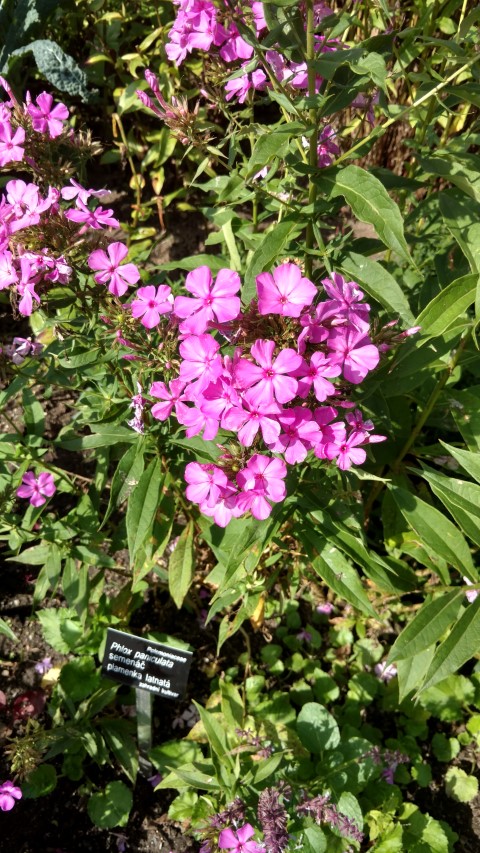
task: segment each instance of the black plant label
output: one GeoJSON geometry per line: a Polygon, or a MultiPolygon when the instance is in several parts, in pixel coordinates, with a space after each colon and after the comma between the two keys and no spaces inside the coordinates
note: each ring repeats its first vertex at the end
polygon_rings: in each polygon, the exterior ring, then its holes
{"type": "Polygon", "coordinates": [[[126,685],[146,690],[167,699],[177,701],[185,694],[189,672],[192,660],[192,652],[164,645],[154,641],[122,632],[108,627],[106,647],[102,665],[102,674],[106,677],[126,685]]]}

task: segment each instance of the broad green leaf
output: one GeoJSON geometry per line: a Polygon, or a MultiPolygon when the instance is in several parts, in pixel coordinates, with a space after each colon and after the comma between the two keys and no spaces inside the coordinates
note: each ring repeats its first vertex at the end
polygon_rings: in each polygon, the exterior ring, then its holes
{"type": "Polygon", "coordinates": [[[305,548],[310,558],[313,569],[328,585],[332,590],[366,615],[375,616],[375,611],[370,602],[356,572],[343,556],[340,551],[310,527],[303,526],[297,533],[305,548]]]}
{"type": "Polygon", "coordinates": [[[306,853],[326,853],[327,849],[327,839],[324,833],[319,826],[314,825],[306,828],[303,833],[302,838],[302,850],[306,853]]]}
{"type": "Polygon", "coordinates": [[[151,535],[156,512],[160,501],[164,479],[161,469],[161,464],[159,458],[154,458],[141,476],[138,483],[133,490],[128,500],[126,518],[127,536],[130,561],[133,566],[137,554],[147,538],[151,535]]]}
{"type": "Polygon", "coordinates": [[[391,649],[388,658],[389,663],[402,659],[408,659],[416,656],[421,652],[434,645],[456,618],[464,600],[464,591],[460,590],[447,593],[428,603],[423,605],[413,620],[404,628],[391,649]]]}
{"type": "Polygon", "coordinates": [[[168,572],[168,577],[169,591],[177,607],[180,609],[193,579],[195,569],[194,556],[195,558],[194,545],[194,526],[193,521],[189,521],[183,531],[169,559],[168,572]]]}
{"type": "Polygon", "coordinates": [[[389,486],[393,497],[402,514],[412,528],[420,536],[420,542],[426,545],[472,581],[477,581],[477,574],[468,545],[462,534],[448,518],[436,509],[411,493],[396,486],[389,486]]]}
{"type": "Polygon", "coordinates": [[[88,814],[93,823],[97,826],[103,829],[110,829],[117,826],[126,826],[133,803],[133,796],[131,791],[121,780],[108,783],[103,792],[94,794],[89,799],[87,805],[88,814]]]}
{"type": "Polygon", "coordinates": [[[445,393],[449,405],[450,411],[461,434],[470,451],[480,451],[480,386],[476,385],[461,390],[453,389],[445,393]]]}
{"type": "Polygon", "coordinates": [[[247,179],[254,175],[275,157],[284,157],[289,145],[290,137],[301,133],[306,128],[301,123],[290,122],[272,130],[268,130],[260,135],[255,144],[249,161],[247,165],[247,169],[245,177],[247,179]]]}
{"type": "MultiPolygon", "coordinates": [[[[480,274],[480,199],[476,201],[466,197],[461,197],[457,194],[445,192],[439,194],[439,204],[441,213],[446,225],[468,260],[473,272],[480,274]]],[[[480,191],[480,174],[479,174],[478,187],[480,191]]]]}
{"type": "Polygon", "coordinates": [[[340,730],[334,718],[325,707],[318,703],[314,702],[307,702],[301,709],[297,718],[296,729],[302,744],[311,752],[315,754],[320,754],[325,750],[330,750],[335,748],[340,742],[340,730]]]}
{"type": "Polygon", "coordinates": [[[177,767],[173,772],[181,781],[186,783],[190,786],[201,790],[214,791],[218,791],[221,787],[221,783],[216,779],[214,765],[211,766],[212,770],[211,774],[207,774],[198,769],[194,764],[187,764],[177,767]]]}
{"type": "Polygon", "coordinates": [[[449,767],[445,776],[445,787],[447,795],[457,802],[466,803],[470,802],[477,796],[479,788],[478,779],[472,775],[468,775],[463,769],[456,767],[449,767]]]}
{"type": "Polygon", "coordinates": [[[375,299],[390,312],[397,314],[410,326],[414,326],[414,318],[406,297],[394,277],[382,267],[380,263],[369,258],[350,251],[341,265],[341,269],[355,280],[367,294],[375,299]]]}
{"type": "Polygon", "coordinates": [[[41,404],[34,393],[30,388],[24,388],[22,394],[24,414],[25,426],[28,433],[39,436],[43,435],[45,426],[45,415],[41,404]]]}
{"type": "Polygon", "coordinates": [[[456,624],[449,635],[440,645],[436,651],[421,688],[421,692],[438,683],[456,671],[474,655],[480,650],[480,596],[475,601],[467,605],[462,616],[456,624]]]}
{"type": "Polygon", "coordinates": [[[342,195],[351,208],[353,213],[356,218],[373,226],[378,236],[386,246],[397,254],[404,260],[411,263],[411,256],[404,235],[403,219],[397,204],[391,199],[383,185],[376,177],[356,165],[350,165],[337,171],[335,175],[331,173],[321,178],[321,186],[329,185],[329,192],[331,199],[342,195]]]}
{"type": "Polygon", "coordinates": [[[222,679],[220,683],[222,710],[223,715],[227,723],[232,730],[243,727],[244,715],[244,708],[241,696],[236,686],[232,683],[222,679]]]}
{"type": "Polygon", "coordinates": [[[99,686],[100,680],[100,676],[96,669],[95,662],[92,656],[82,656],[68,662],[62,667],[59,679],[60,685],[68,698],[75,702],[79,702],[95,691],[99,686]]]}
{"type": "Polygon", "coordinates": [[[480,453],[476,453],[452,446],[441,440],[440,441],[441,444],[462,467],[468,474],[480,484],[480,453]]]}
{"type": "Polygon", "coordinates": [[[422,337],[438,337],[448,330],[455,321],[464,314],[468,307],[474,303],[478,279],[478,275],[470,274],[457,279],[437,294],[415,319],[415,325],[421,326],[422,337]]]}
{"type": "Polygon", "coordinates": [[[220,269],[228,267],[228,260],[220,255],[212,255],[200,253],[200,254],[163,264],[158,265],[157,269],[168,271],[182,270],[187,271],[191,271],[205,265],[209,267],[215,275],[220,269]]]}
{"type": "Polygon", "coordinates": [[[22,793],[25,798],[36,798],[50,794],[56,788],[57,782],[57,774],[53,765],[47,764],[41,764],[32,772],[22,784],[22,793]]]}
{"type": "Polygon", "coordinates": [[[273,227],[273,229],[267,232],[260,245],[254,253],[246,270],[244,284],[242,291],[242,300],[247,306],[256,295],[256,276],[260,274],[263,270],[268,270],[274,261],[280,261],[282,250],[294,231],[299,225],[297,217],[288,216],[283,219],[273,227]]]}

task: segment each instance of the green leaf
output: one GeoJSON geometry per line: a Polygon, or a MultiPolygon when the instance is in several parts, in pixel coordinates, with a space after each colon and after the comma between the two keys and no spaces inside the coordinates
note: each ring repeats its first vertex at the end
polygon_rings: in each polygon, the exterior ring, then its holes
{"type": "Polygon", "coordinates": [[[317,826],[310,826],[305,829],[302,836],[302,850],[306,853],[326,853],[327,849],[327,840],[323,831],[317,826]]]}
{"type": "MultiPolygon", "coordinates": [[[[71,644],[67,642],[62,633],[62,628],[68,621],[76,619],[76,611],[71,608],[63,608],[60,610],[51,609],[39,611],[37,615],[42,627],[46,642],[57,651],[63,654],[66,654],[71,651],[71,644]]],[[[78,628],[81,636],[83,632],[82,626],[78,622],[78,628]]]]}
{"type": "Polygon", "coordinates": [[[477,574],[467,542],[455,525],[438,510],[409,492],[396,486],[389,486],[393,497],[402,514],[408,523],[419,536],[421,542],[457,569],[470,580],[476,582],[477,574]]]}
{"type": "Polygon", "coordinates": [[[397,314],[410,326],[414,326],[414,318],[406,297],[394,277],[382,267],[381,263],[350,251],[341,265],[341,270],[353,277],[356,282],[372,297],[390,312],[397,314]]]}
{"type": "Polygon", "coordinates": [[[242,291],[242,300],[247,306],[256,295],[256,276],[265,270],[269,269],[273,261],[281,259],[281,252],[295,229],[299,227],[298,218],[293,218],[287,215],[269,231],[267,232],[259,246],[254,253],[246,270],[244,284],[242,291]]]}
{"type": "Polygon", "coordinates": [[[160,501],[164,479],[161,469],[161,464],[159,458],[154,458],[149,464],[129,497],[126,516],[127,538],[131,566],[135,563],[137,554],[144,544],[147,538],[151,535],[156,512],[160,501]]]}
{"type": "Polygon", "coordinates": [[[426,675],[421,692],[437,684],[456,671],[474,655],[480,650],[480,596],[477,599],[466,607],[461,617],[454,627],[449,635],[438,647],[426,675]]]}
{"type": "Polygon", "coordinates": [[[254,175],[275,157],[279,157],[284,158],[289,145],[290,137],[301,133],[306,129],[303,124],[292,122],[272,130],[268,130],[260,135],[255,144],[249,161],[247,165],[247,169],[245,177],[247,179],[254,175]]]}
{"type": "Polygon", "coordinates": [[[342,195],[351,208],[354,215],[361,221],[371,224],[374,228],[378,236],[386,246],[408,262],[412,261],[404,235],[403,220],[397,204],[391,199],[383,185],[376,177],[356,165],[350,165],[337,171],[333,178],[332,171],[321,178],[321,186],[329,185],[331,199],[342,195]]]}
{"type": "Polygon", "coordinates": [[[168,572],[168,579],[169,591],[177,607],[180,609],[187,593],[193,580],[195,567],[194,560],[195,555],[194,548],[194,526],[193,521],[189,521],[183,531],[169,559],[168,572]]]}
{"type": "Polygon", "coordinates": [[[65,54],[57,43],[48,39],[39,39],[12,52],[11,56],[21,56],[28,52],[33,52],[38,69],[53,86],[63,92],[67,92],[71,96],[78,96],[85,102],[90,100],[93,93],[87,89],[88,81],[85,73],[70,55],[65,54]]]}
{"type": "MultiPolygon", "coordinates": [[[[473,199],[480,202],[480,159],[478,155],[466,152],[459,152],[451,153],[445,150],[439,150],[429,157],[418,157],[418,162],[425,171],[445,178],[473,199]]],[[[444,193],[440,193],[440,207],[442,197],[444,193]]]]}
{"type": "Polygon", "coordinates": [[[118,720],[112,719],[102,723],[101,728],[107,744],[126,775],[132,784],[135,784],[138,768],[138,753],[135,741],[128,731],[128,722],[124,720],[118,720]]]}
{"type": "Polygon", "coordinates": [[[230,753],[230,749],[227,742],[224,730],[217,720],[214,715],[209,712],[196,702],[193,702],[198,711],[205,730],[206,735],[211,749],[226,766],[232,771],[234,770],[234,761],[230,753]]]}
{"type": "Polygon", "coordinates": [[[97,432],[86,436],[79,436],[72,438],[70,434],[67,437],[58,439],[54,442],[56,446],[72,451],[81,450],[92,449],[124,443],[137,443],[139,440],[139,435],[132,430],[121,426],[117,426],[110,424],[95,424],[97,432]]]}
{"type": "Polygon", "coordinates": [[[399,694],[399,701],[401,702],[413,692],[417,690],[423,680],[434,655],[434,647],[432,646],[419,653],[412,658],[405,660],[398,660],[397,665],[398,684],[399,694]]]}
{"type": "Polygon", "coordinates": [[[471,538],[473,542],[480,546],[480,486],[464,480],[443,475],[429,469],[425,469],[422,475],[429,483],[434,493],[443,503],[467,536],[471,538]]]}
{"type": "Polygon", "coordinates": [[[96,669],[93,657],[79,657],[67,663],[62,667],[59,680],[61,686],[68,698],[75,702],[81,701],[92,693],[99,687],[100,681],[100,676],[96,669]]]}
{"type": "Polygon", "coordinates": [[[456,618],[464,601],[464,594],[463,589],[443,594],[433,601],[423,605],[413,620],[404,628],[391,649],[388,658],[388,663],[414,657],[436,643],[456,618]]]}
{"type": "MultiPolygon", "coordinates": [[[[445,192],[439,194],[439,204],[441,213],[446,225],[468,260],[473,272],[480,273],[480,204],[478,199],[475,203],[472,199],[445,192]]],[[[480,190],[480,174],[478,184],[480,190]]]]}
{"type": "Polygon", "coordinates": [[[297,718],[296,729],[302,744],[311,752],[315,754],[320,754],[325,750],[335,749],[340,742],[340,730],[334,718],[325,707],[318,703],[314,702],[308,702],[302,707],[297,718]]]}
{"type": "Polygon", "coordinates": [[[471,801],[477,796],[479,788],[478,780],[475,776],[469,775],[461,769],[456,767],[450,767],[445,774],[445,789],[448,796],[458,802],[467,803],[471,801]]]}
{"type": "Polygon", "coordinates": [[[41,764],[29,775],[26,781],[22,783],[22,793],[25,798],[36,798],[50,794],[56,788],[57,780],[57,774],[55,769],[52,765],[46,764],[41,764]]]}
{"type": "Polygon", "coordinates": [[[87,810],[90,818],[95,825],[103,829],[110,829],[117,826],[126,826],[133,803],[132,791],[121,781],[108,783],[103,792],[94,794],[90,798],[87,804],[87,810]]]}
{"type": "Polygon", "coordinates": [[[143,444],[140,440],[140,443],[132,445],[120,459],[112,479],[109,501],[106,513],[103,520],[102,525],[107,521],[114,509],[120,505],[126,499],[137,484],[139,479],[143,472],[144,464],[143,444]]]}
{"type": "Polygon", "coordinates": [[[0,634],[2,634],[12,641],[17,643],[18,639],[15,634],[6,621],[2,618],[0,618],[0,634]]]}
{"type": "Polygon", "coordinates": [[[343,556],[340,551],[319,534],[311,527],[304,526],[297,531],[297,535],[303,543],[310,558],[313,569],[328,585],[332,590],[366,615],[375,616],[375,611],[370,602],[356,572],[343,556]]]}
{"type": "Polygon", "coordinates": [[[473,304],[475,300],[478,276],[470,274],[455,280],[434,297],[418,316],[415,321],[415,325],[421,325],[422,337],[438,337],[448,330],[457,319],[463,315],[469,306],[473,304]]]}
{"type": "Polygon", "coordinates": [[[440,441],[441,444],[462,467],[468,474],[480,484],[480,453],[477,453],[452,446],[441,440],[440,441]]]}

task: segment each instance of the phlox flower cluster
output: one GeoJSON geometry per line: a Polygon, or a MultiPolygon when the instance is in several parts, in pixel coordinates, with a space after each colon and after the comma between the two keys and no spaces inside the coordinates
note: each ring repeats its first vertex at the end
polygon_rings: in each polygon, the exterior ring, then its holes
{"type": "MultiPolygon", "coordinates": [[[[266,50],[263,65],[254,57],[254,48],[242,35],[239,21],[246,25],[261,39],[268,35],[267,24],[264,15],[263,4],[254,0],[246,0],[233,10],[227,2],[214,3],[209,0],[175,0],[177,14],[169,33],[166,49],[168,59],[180,65],[195,49],[217,54],[220,60],[229,65],[236,62],[236,75],[225,84],[226,99],[244,103],[251,92],[271,88],[273,76],[283,85],[298,90],[306,90],[308,86],[308,71],[306,61],[297,62],[287,59],[276,49],[266,50]]],[[[315,40],[315,48],[319,53],[340,49],[343,44],[335,39],[327,40],[319,34],[315,40]]],[[[331,14],[331,10],[323,4],[316,4],[316,20],[317,26],[323,18],[331,14]]],[[[319,75],[315,81],[318,92],[322,79],[319,75]]]]}
{"type": "MultiPolygon", "coordinates": [[[[120,226],[111,209],[102,207],[97,201],[107,190],[86,189],[73,178],[65,185],[44,187],[36,183],[18,179],[8,180],[0,197],[0,290],[10,289],[20,315],[29,316],[41,303],[43,294],[52,286],[68,285],[75,270],[69,256],[72,245],[78,247],[85,241],[106,228],[120,226]]],[[[52,96],[44,91],[33,103],[28,93],[23,105],[17,101],[6,81],[0,78],[0,83],[9,96],[9,100],[0,104],[0,167],[23,161],[34,174],[37,170],[34,157],[29,156],[25,140],[33,145],[35,134],[42,134],[53,140],[67,131],[64,125],[69,112],[63,104],[54,104],[52,96]]],[[[109,291],[117,297],[123,296],[130,285],[138,281],[140,275],[135,264],[124,262],[128,251],[126,245],[114,241],[105,249],[95,249],[88,257],[88,265],[95,273],[95,282],[108,286],[109,291]]],[[[12,355],[13,362],[20,364],[23,353],[21,348],[12,355]]]]}
{"type": "MultiPolygon", "coordinates": [[[[285,500],[287,465],[303,464],[309,453],[326,462],[334,462],[342,471],[365,462],[367,445],[385,440],[347,397],[352,386],[358,386],[379,363],[380,353],[370,336],[369,309],[356,282],[347,282],[338,272],[323,280],[321,291],[303,275],[299,266],[285,262],[271,272],[262,273],[256,278],[257,299],[243,312],[239,298],[240,278],[237,272],[222,268],[214,279],[209,267],[203,266],[189,273],[184,284],[188,295],[173,296],[168,285],[140,287],[125,309],[149,331],[162,324],[162,346],[171,341],[164,379],[152,383],[148,393],[156,400],[150,414],[160,422],[174,416],[185,429],[187,437],[202,435],[206,442],[216,441],[220,429],[233,437],[215,464],[189,463],[185,469],[186,497],[224,528],[231,519],[250,512],[257,520],[269,517],[273,505],[285,500]]],[[[140,390],[132,402],[136,417],[129,425],[141,432],[145,403],[140,390]]]]}

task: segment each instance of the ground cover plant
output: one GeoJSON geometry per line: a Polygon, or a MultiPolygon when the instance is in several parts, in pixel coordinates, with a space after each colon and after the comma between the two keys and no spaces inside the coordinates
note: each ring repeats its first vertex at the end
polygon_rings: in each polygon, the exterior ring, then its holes
{"type": "Polygon", "coordinates": [[[0,625],[6,680],[1,699],[4,747],[0,804],[10,843],[38,849],[22,827],[35,808],[75,797],[75,821],[85,819],[74,842],[61,822],[49,839],[54,849],[158,849],[158,836],[138,836],[144,809],[171,821],[160,843],[170,850],[257,851],[469,851],[478,846],[479,616],[478,533],[480,481],[478,405],[479,224],[478,13],[465,3],[415,3],[406,11],[383,3],[245,2],[182,0],[129,10],[115,3],[78,1],[67,19],[42,2],[3,5],[10,36],[0,58],[0,298],[2,303],[0,476],[4,601],[0,625]],[[157,698],[152,747],[145,738],[133,690],[100,675],[108,627],[195,653],[187,696],[174,705],[157,698]],[[14,605],[20,581],[27,587],[28,614],[14,605]],[[20,33],[14,23],[24,6],[30,12],[20,33]]]}

